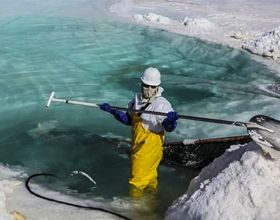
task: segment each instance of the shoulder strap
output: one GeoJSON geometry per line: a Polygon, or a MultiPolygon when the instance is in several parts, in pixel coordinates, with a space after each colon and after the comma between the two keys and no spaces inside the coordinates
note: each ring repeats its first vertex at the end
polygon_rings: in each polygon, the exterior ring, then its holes
{"type": "MultiPolygon", "coordinates": [[[[143,106],[139,109],[142,110],[142,111],[146,109],[151,103],[152,105],[152,103],[155,99],[159,98],[157,96],[156,98],[152,100],[152,102],[148,102],[143,106]]],[[[135,100],[135,98],[131,104],[131,105],[132,110],[136,102],[135,100]]],[[[136,115],[141,116],[142,113],[139,113],[136,115]]]]}
{"type": "MultiPolygon", "coordinates": [[[[143,106],[139,109],[143,111],[144,110],[152,103],[147,102],[149,103],[145,103],[147,104],[143,106]]],[[[138,113],[138,116],[141,116],[142,113],[138,113]]]]}

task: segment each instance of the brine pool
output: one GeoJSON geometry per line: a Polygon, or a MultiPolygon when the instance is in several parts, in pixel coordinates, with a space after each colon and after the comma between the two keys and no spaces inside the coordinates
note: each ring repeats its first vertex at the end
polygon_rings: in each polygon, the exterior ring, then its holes
{"type": "MultiPolygon", "coordinates": [[[[118,22],[108,19],[89,19],[56,14],[36,14],[28,13],[19,15],[0,16],[0,101],[0,161],[3,166],[21,167],[27,175],[43,172],[66,176],[75,170],[80,170],[90,175],[97,183],[97,187],[93,188],[87,179],[80,177],[67,177],[63,183],[47,178],[36,181],[40,186],[71,196],[88,200],[103,199],[108,202],[118,199],[127,201],[130,159],[122,149],[121,140],[130,138],[130,128],[120,124],[108,114],[95,108],[76,106],[54,103],[47,110],[45,106],[51,91],[56,91],[55,97],[98,103],[108,102],[113,105],[125,107],[128,102],[140,88],[140,75],[149,66],[157,67],[162,72],[162,86],[165,90],[163,94],[173,105],[176,111],[183,114],[230,120],[247,121],[254,115],[261,114],[276,116],[279,109],[279,100],[265,95],[258,89],[258,85],[265,85],[279,81],[279,77],[263,65],[250,58],[248,54],[231,48],[159,30],[118,22]]],[[[185,192],[190,181],[199,172],[181,167],[169,167],[162,164],[159,169],[159,190],[156,200],[156,205],[147,218],[162,218],[166,209],[180,195],[185,192]]],[[[180,120],[175,132],[166,135],[168,141],[190,138],[205,138],[241,134],[246,134],[246,129],[230,126],[180,120]]],[[[130,213],[124,209],[122,213],[130,213]]]]}

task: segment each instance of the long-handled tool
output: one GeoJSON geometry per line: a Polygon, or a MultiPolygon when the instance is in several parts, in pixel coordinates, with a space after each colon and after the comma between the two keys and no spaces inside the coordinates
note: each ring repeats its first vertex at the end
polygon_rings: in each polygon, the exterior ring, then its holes
{"type": "MultiPolygon", "coordinates": [[[[272,133],[273,133],[273,130],[267,128],[259,125],[257,123],[251,122],[227,121],[229,120],[216,119],[200,117],[195,116],[183,115],[178,115],[178,118],[183,119],[199,121],[214,123],[230,125],[251,128],[258,128],[266,130],[272,133]]],[[[51,102],[60,102],[68,104],[72,104],[99,108],[100,104],[85,102],[77,101],[66,99],[62,99],[54,98],[55,92],[53,91],[50,96],[47,103],[46,107],[50,106],[51,102]]],[[[140,113],[151,114],[156,115],[165,116],[168,114],[166,113],[153,111],[141,110],[130,109],[128,108],[115,106],[111,106],[111,108],[115,110],[128,111],[140,113]]]]}
{"type": "MultiPolygon", "coordinates": [[[[273,140],[273,136],[280,137],[280,121],[278,121],[269,117],[261,115],[257,115],[252,117],[249,122],[232,121],[226,120],[209,118],[193,116],[185,115],[180,115],[179,113],[178,118],[183,119],[198,121],[236,126],[242,127],[246,127],[250,136],[255,140],[257,138],[258,141],[255,142],[260,143],[261,138],[270,144],[266,144],[266,146],[270,146],[274,148],[280,149],[280,141],[273,140]],[[263,123],[267,121],[273,121],[273,124],[269,123],[263,123]],[[279,146],[275,146],[275,144],[279,144],[279,146]]],[[[66,99],[54,98],[55,93],[54,90],[50,95],[46,107],[49,107],[52,102],[60,102],[68,104],[80,105],[84,106],[95,107],[99,108],[100,104],[72,100],[66,99]]],[[[111,106],[112,109],[117,110],[134,112],[164,116],[168,113],[143,110],[138,110],[121,107],[115,106],[111,106]]]]}

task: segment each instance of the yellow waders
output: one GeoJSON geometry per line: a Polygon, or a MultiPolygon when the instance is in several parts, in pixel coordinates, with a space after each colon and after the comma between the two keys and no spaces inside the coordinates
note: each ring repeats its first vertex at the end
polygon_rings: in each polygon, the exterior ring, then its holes
{"type": "Polygon", "coordinates": [[[143,191],[146,187],[156,192],[157,186],[157,169],[163,155],[163,145],[164,137],[163,132],[159,134],[151,132],[143,127],[142,120],[137,114],[138,113],[133,113],[132,118],[132,141],[131,164],[131,176],[129,182],[131,185],[130,196],[134,197],[138,197],[142,196],[143,191]]]}

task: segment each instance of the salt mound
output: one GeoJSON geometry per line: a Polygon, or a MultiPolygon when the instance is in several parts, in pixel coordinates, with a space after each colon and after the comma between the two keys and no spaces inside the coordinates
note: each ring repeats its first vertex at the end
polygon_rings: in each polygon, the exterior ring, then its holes
{"type": "Polygon", "coordinates": [[[275,29],[266,33],[264,33],[252,40],[246,41],[242,46],[242,48],[251,52],[252,53],[257,54],[263,56],[271,57],[275,60],[277,60],[280,56],[280,26],[275,29]]]}
{"type": "Polygon", "coordinates": [[[263,85],[259,85],[258,88],[259,89],[263,92],[264,92],[265,95],[275,97],[280,98],[280,84],[278,83],[271,83],[273,84],[263,85]]]}
{"type": "Polygon", "coordinates": [[[253,141],[247,145],[241,146],[233,146],[224,153],[224,154],[202,170],[199,176],[192,181],[187,192],[173,203],[166,213],[165,220],[188,219],[202,219],[206,220],[219,219],[268,219],[272,220],[280,219],[280,214],[278,207],[280,200],[280,183],[279,179],[280,169],[280,160],[271,160],[264,157],[259,147],[253,141]]]}
{"type": "MultiPolygon", "coordinates": [[[[175,27],[182,27],[182,22],[177,20],[174,20],[164,16],[152,13],[150,13],[143,15],[139,14],[135,14],[134,16],[134,20],[137,22],[142,23],[156,24],[167,25],[172,25],[175,27]]],[[[187,28],[191,30],[208,29],[213,28],[215,25],[211,22],[204,18],[192,18],[186,17],[183,22],[183,25],[187,27],[187,28]]]]}
{"type": "Polygon", "coordinates": [[[269,84],[267,87],[268,90],[274,92],[278,94],[280,94],[280,84],[275,83],[273,84],[269,84]]]}
{"type": "Polygon", "coordinates": [[[160,15],[152,13],[150,13],[143,15],[139,14],[135,14],[134,16],[134,20],[137,22],[147,22],[154,23],[165,24],[165,25],[173,23],[172,22],[172,20],[170,18],[160,15]]]}

